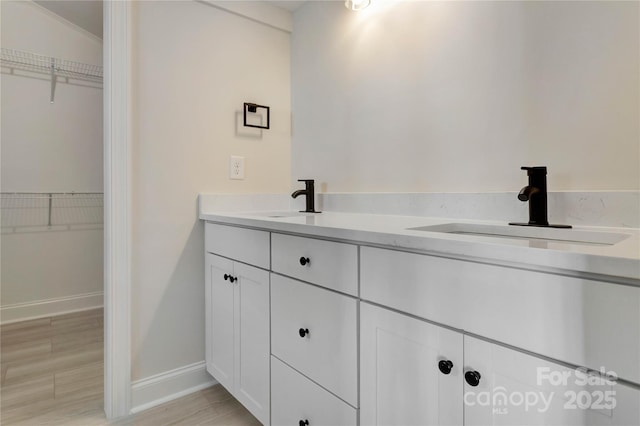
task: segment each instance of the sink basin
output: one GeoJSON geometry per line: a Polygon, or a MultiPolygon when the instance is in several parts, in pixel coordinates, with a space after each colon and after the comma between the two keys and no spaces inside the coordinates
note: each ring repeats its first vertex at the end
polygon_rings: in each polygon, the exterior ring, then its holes
{"type": "Polygon", "coordinates": [[[531,227],[500,225],[491,225],[467,223],[448,223],[446,224],[409,228],[407,230],[434,232],[501,238],[536,240],[542,240],[550,242],[557,242],[573,244],[604,245],[613,245],[620,242],[629,237],[628,234],[582,230],[536,227],[531,227]]]}

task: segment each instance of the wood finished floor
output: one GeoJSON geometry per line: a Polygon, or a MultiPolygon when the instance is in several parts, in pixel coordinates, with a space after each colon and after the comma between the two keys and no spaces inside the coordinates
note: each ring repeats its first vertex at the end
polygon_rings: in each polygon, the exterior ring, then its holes
{"type": "Polygon", "coordinates": [[[103,408],[103,309],[99,309],[4,325],[0,327],[0,359],[1,371],[0,402],[0,424],[4,426],[13,425],[78,425],[114,425],[118,426],[139,425],[159,426],[170,425],[260,425],[258,421],[221,386],[215,386],[116,421],[106,421],[103,408]]]}

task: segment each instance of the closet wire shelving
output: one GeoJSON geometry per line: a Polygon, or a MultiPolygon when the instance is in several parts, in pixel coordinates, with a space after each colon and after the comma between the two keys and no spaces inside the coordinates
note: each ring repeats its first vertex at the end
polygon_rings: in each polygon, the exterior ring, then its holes
{"type": "Polygon", "coordinates": [[[2,233],[31,232],[53,230],[90,229],[103,226],[103,193],[99,192],[1,192],[0,197],[0,223],[2,233]]]}
{"type": "Polygon", "coordinates": [[[20,70],[35,73],[48,75],[51,81],[51,90],[50,103],[54,102],[55,87],[59,77],[63,79],[65,83],[69,83],[73,80],[88,82],[94,85],[102,86],[103,78],[103,67],[101,66],[88,64],[61,59],[13,49],[4,48],[0,48],[0,58],[2,66],[7,68],[10,74],[15,74],[15,70],[20,70]]]}

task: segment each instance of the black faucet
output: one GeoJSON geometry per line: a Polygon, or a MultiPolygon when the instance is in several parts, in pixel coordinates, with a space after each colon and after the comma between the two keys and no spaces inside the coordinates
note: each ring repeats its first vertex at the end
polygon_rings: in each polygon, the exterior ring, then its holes
{"type": "Polygon", "coordinates": [[[301,182],[305,182],[305,190],[297,190],[292,193],[292,196],[294,199],[300,195],[306,195],[306,209],[300,212],[313,213],[322,213],[318,211],[315,211],[314,204],[315,197],[314,190],[314,179],[306,180],[302,179],[297,181],[301,182]]]}
{"type": "Polygon", "coordinates": [[[571,228],[571,225],[563,225],[549,224],[547,217],[547,181],[546,183],[547,168],[543,166],[529,167],[523,166],[520,170],[526,170],[528,177],[528,185],[521,189],[518,195],[518,199],[523,202],[529,202],[529,223],[508,223],[511,225],[544,227],[563,228],[571,228]]]}

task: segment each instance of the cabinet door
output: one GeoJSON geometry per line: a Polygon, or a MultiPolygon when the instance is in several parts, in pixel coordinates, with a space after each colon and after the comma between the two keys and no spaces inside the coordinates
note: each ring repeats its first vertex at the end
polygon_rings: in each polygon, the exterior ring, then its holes
{"type": "Polygon", "coordinates": [[[465,335],[464,342],[465,374],[464,413],[465,411],[465,425],[640,425],[640,391],[624,385],[606,381],[598,376],[587,374],[550,361],[471,337],[465,335]],[[479,376],[471,377],[467,380],[466,374],[471,372],[479,373],[479,376]]]}
{"type": "Polygon", "coordinates": [[[461,334],[429,323],[361,302],[361,379],[361,425],[460,425],[463,421],[462,394],[463,387],[462,370],[463,339],[461,334]]]}
{"type": "Polygon", "coordinates": [[[205,326],[206,356],[207,371],[221,384],[229,391],[233,393],[234,378],[234,284],[223,276],[233,274],[233,262],[227,259],[210,254],[206,254],[205,288],[206,306],[206,322],[205,326]]]}
{"type": "Polygon", "coordinates": [[[270,381],[269,367],[270,345],[269,285],[269,275],[267,271],[235,262],[234,267],[236,294],[235,300],[236,326],[235,351],[236,355],[235,374],[235,396],[262,424],[269,424],[269,415],[270,401],[269,397],[270,381]]]}

